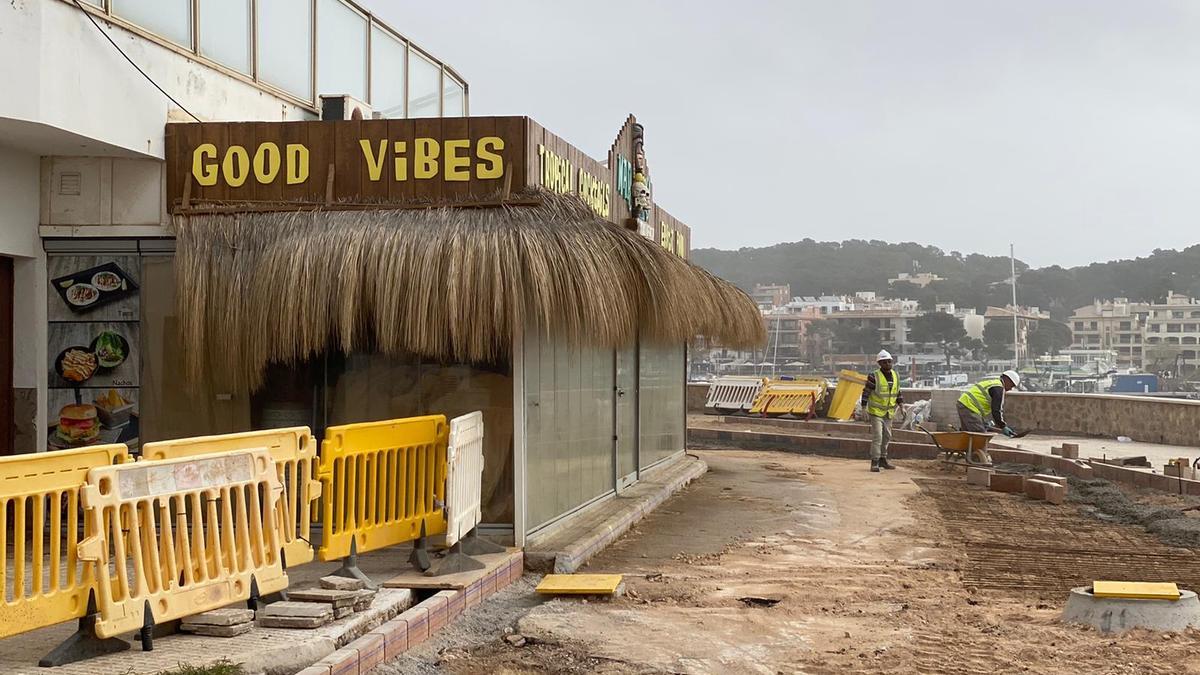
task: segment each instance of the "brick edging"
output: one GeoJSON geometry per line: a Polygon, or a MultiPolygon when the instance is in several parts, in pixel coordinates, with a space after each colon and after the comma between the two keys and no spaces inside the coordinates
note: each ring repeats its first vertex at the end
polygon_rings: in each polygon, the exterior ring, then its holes
{"type": "MultiPolygon", "coordinates": [[[[853,459],[868,459],[871,441],[865,438],[851,438],[809,434],[787,434],[688,427],[687,432],[688,447],[699,447],[707,449],[717,449],[722,443],[744,449],[763,449],[853,459]]],[[[888,456],[892,459],[937,459],[939,452],[936,446],[929,444],[893,441],[889,445],[888,456]]]]}
{"type": "Polygon", "coordinates": [[[358,675],[368,673],[378,665],[393,660],[408,650],[424,642],[469,608],[480,604],[488,597],[520,578],[523,572],[523,554],[518,551],[504,564],[462,590],[445,590],[437,593],[301,671],[296,675],[358,675]]]}

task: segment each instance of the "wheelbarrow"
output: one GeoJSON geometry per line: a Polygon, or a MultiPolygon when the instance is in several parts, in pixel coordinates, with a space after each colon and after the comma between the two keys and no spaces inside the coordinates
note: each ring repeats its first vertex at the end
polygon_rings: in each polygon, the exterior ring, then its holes
{"type": "Polygon", "coordinates": [[[938,449],[943,463],[965,466],[991,466],[992,462],[986,447],[995,434],[959,431],[931,432],[919,425],[915,427],[924,432],[938,449]]]}

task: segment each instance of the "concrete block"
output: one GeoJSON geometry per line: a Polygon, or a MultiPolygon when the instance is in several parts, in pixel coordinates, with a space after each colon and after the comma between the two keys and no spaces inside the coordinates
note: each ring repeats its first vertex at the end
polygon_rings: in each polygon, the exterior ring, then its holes
{"type": "Polygon", "coordinates": [[[227,626],[254,621],[254,610],[239,608],[221,608],[186,617],[182,620],[184,624],[218,626],[227,626]]]}
{"type": "Polygon", "coordinates": [[[240,624],[228,625],[218,625],[198,624],[180,623],[180,631],[204,636],[217,637],[233,637],[250,632],[253,626],[253,622],[245,622],[240,624]]]}
{"type": "Polygon", "coordinates": [[[1066,459],[1079,459],[1079,445],[1075,443],[1064,443],[1062,447],[1062,457],[1066,459]]]}
{"type": "Polygon", "coordinates": [[[358,651],[359,673],[368,673],[372,669],[386,661],[386,642],[382,635],[369,633],[348,644],[346,649],[354,649],[358,651]]]}
{"type": "Polygon", "coordinates": [[[507,569],[504,565],[494,570],[486,573],[482,579],[482,597],[485,598],[493,594],[498,590],[497,583],[498,576],[502,575],[507,579],[507,569]]]}
{"type": "Polygon", "coordinates": [[[994,491],[1009,493],[1022,493],[1024,490],[1024,477],[1019,474],[993,473],[990,479],[989,488],[994,491]]]}
{"type": "Polygon", "coordinates": [[[427,640],[430,634],[429,625],[428,608],[418,605],[407,610],[400,614],[396,619],[405,621],[408,648],[411,648],[427,640]]]}
{"type": "Polygon", "coordinates": [[[465,608],[465,597],[462,592],[455,590],[442,590],[435,595],[446,599],[446,622],[452,621],[460,615],[465,608]]]}
{"type": "Polygon", "coordinates": [[[359,663],[359,655],[357,649],[352,649],[342,648],[337,650],[315,665],[329,666],[331,675],[360,675],[359,663]]]}
{"type": "Polygon", "coordinates": [[[1047,502],[1058,505],[1063,504],[1066,498],[1067,488],[1066,484],[1047,484],[1045,491],[1045,498],[1047,502]]]}
{"type": "Polygon", "coordinates": [[[319,585],[323,589],[342,591],[355,591],[365,589],[365,582],[359,579],[355,579],[347,577],[333,576],[326,576],[319,579],[319,585]]]}
{"type": "Polygon", "coordinates": [[[418,606],[423,606],[428,610],[429,622],[429,633],[432,635],[445,626],[448,620],[447,615],[447,608],[448,602],[445,596],[435,595],[421,602],[418,606]]]}
{"type": "Polygon", "coordinates": [[[352,607],[360,595],[358,590],[337,590],[320,588],[318,589],[311,589],[288,591],[289,601],[317,603],[328,603],[335,608],[346,607],[352,607]]]}
{"type": "Polygon", "coordinates": [[[1063,486],[1067,485],[1067,477],[1056,476],[1047,474],[1037,474],[1032,477],[1034,480],[1038,480],[1055,483],[1063,486]]]}
{"type": "Polygon", "coordinates": [[[475,606],[481,603],[483,599],[483,585],[484,579],[480,578],[468,585],[464,590],[465,607],[469,608],[475,606]]]}
{"type": "Polygon", "coordinates": [[[1058,446],[1051,446],[1051,455],[1056,456],[1063,456],[1063,451],[1062,447],[1058,446]]]}
{"type": "Polygon", "coordinates": [[[1055,484],[1039,480],[1029,479],[1024,481],[1024,492],[1028,498],[1038,500],[1046,500],[1046,486],[1055,484]]]}
{"type": "Polygon", "coordinates": [[[330,675],[331,673],[330,665],[314,664],[296,673],[296,675],[330,675]]]}
{"type": "Polygon", "coordinates": [[[991,478],[994,471],[983,467],[968,466],[967,471],[967,483],[984,487],[989,487],[991,478]]]}

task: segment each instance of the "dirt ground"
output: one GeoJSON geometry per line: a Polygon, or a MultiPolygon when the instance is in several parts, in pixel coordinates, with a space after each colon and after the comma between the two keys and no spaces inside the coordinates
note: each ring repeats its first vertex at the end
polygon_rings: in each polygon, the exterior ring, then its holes
{"type": "Polygon", "coordinates": [[[612,601],[538,600],[530,595],[533,579],[509,590],[497,605],[468,611],[463,624],[387,666],[383,672],[516,673],[1200,673],[1200,631],[1166,635],[1137,632],[1114,638],[1056,621],[1069,589],[1100,578],[1180,581],[1185,587],[1200,587],[1200,565],[1190,549],[1170,548],[1140,526],[1105,522],[1081,504],[1055,506],[967,486],[962,478],[926,461],[902,462],[898,471],[869,474],[865,462],[773,453],[729,450],[700,452],[712,470],[593,561],[588,570],[625,573],[628,594],[612,601]]]}

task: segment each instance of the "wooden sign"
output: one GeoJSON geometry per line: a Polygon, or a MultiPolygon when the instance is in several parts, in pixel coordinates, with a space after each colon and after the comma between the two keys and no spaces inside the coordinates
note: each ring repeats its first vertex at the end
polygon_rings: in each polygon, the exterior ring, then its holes
{"type": "Polygon", "coordinates": [[[623,226],[639,221],[644,235],[685,258],[691,238],[687,227],[650,203],[647,189],[635,204],[637,185],[634,171],[639,161],[641,128],[630,115],[605,163],[595,160],[526,117],[488,117],[327,121],[172,123],[166,127],[167,192],[170,213],[290,210],[298,208],[399,208],[435,205],[485,205],[535,187],[577,196],[601,217],[623,226]]]}

